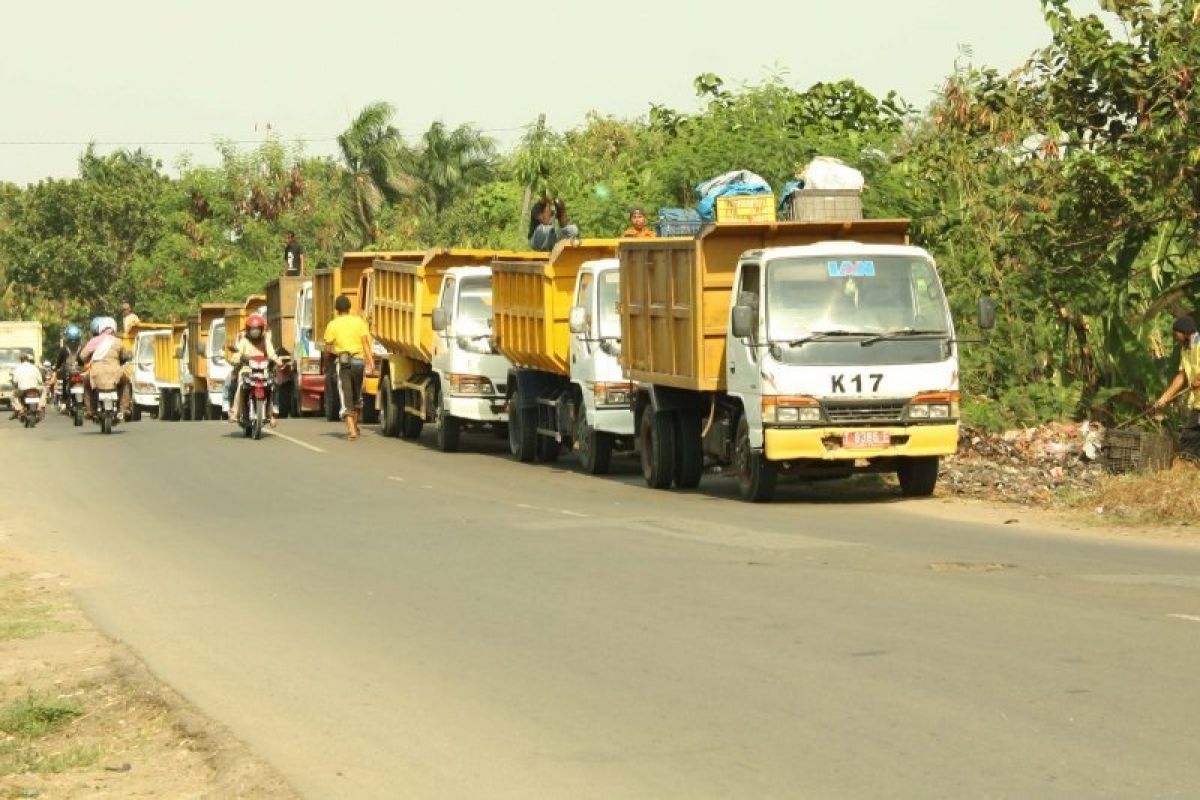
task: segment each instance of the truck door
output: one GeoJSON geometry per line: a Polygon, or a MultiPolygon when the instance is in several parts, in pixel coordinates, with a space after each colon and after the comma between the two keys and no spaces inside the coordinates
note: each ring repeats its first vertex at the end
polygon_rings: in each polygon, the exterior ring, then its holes
{"type": "Polygon", "coordinates": [[[456,286],[456,277],[447,274],[443,279],[439,293],[438,307],[444,311],[449,325],[445,331],[435,332],[432,351],[435,356],[448,350],[453,327],[456,286]]]}
{"type": "Polygon", "coordinates": [[[739,266],[727,324],[726,361],[726,375],[728,392],[732,396],[741,398],[750,427],[752,444],[755,438],[754,432],[761,432],[761,399],[760,350],[757,346],[761,335],[762,311],[762,278],[760,264],[751,262],[742,262],[739,266]],[[732,313],[735,305],[747,305],[753,309],[753,334],[748,341],[735,338],[732,332],[732,313]]]}
{"type": "Polygon", "coordinates": [[[588,340],[593,337],[592,332],[596,323],[595,288],[595,275],[592,271],[585,269],[578,275],[573,307],[581,307],[586,310],[587,322],[583,331],[579,333],[571,333],[570,347],[571,375],[575,378],[579,369],[578,379],[585,382],[584,390],[590,390],[590,383],[594,381],[594,374],[588,374],[587,364],[590,360],[591,346],[588,340]]]}

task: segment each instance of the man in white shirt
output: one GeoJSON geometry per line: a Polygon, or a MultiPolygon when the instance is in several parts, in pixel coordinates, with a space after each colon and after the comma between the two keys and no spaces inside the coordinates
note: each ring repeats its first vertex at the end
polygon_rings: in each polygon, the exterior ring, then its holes
{"type": "Polygon", "coordinates": [[[40,390],[40,401],[39,408],[44,411],[45,403],[45,389],[43,376],[41,371],[33,362],[33,356],[29,353],[22,353],[20,363],[12,370],[11,379],[13,390],[11,400],[14,413],[24,409],[23,399],[25,392],[32,389],[40,390]]]}

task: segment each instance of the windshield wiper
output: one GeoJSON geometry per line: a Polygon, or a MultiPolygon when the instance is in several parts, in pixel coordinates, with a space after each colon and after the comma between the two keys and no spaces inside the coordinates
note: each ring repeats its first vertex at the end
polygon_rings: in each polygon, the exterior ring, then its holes
{"type": "Polygon", "coordinates": [[[881,341],[891,340],[900,338],[924,336],[950,336],[945,330],[907,328],[885,333],[877,334],[861,341],[860,344],[865,347],[881,341]]]}
{"type": "Polygon", "coordinates": [[[799,347],[807,343],[812,342],[820,341],[833,338],[867,336],[875,335],[876,332],[864,331],[835,330],[814,332],[805,337],[787,342],[790,347],[799,347]]]}

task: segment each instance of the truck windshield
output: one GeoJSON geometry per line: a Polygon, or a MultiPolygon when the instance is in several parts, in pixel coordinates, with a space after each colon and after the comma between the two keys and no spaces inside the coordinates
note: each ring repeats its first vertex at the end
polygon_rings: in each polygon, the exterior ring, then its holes
{"type": "Polygon", "coordinates": [[[912,256],[785,258],[770,262],[767,269],[766,303],[767,341],[781,345],[785,362],[810,364],[841,364],[930,362],[945,359],[945,338],[950,336],[951,327],[944,294],[932,261],[912,256]]]}
{"type": "Polygon", "coordinates": [[[619,293],[619,271],[614,269],[601,273],[598,277],[598,289],[597,304],[599,324],[598,333],[601,338],[620,338],[621,334],[620,319],[618,311],[619,293]]]}
{"type": "Polygon", "coordinates": [[[455,331],[460,335],[483,335],[489,333],[492,327],[492,290],[490,277],[466,277],[459,282],[459,294],[457,316],[455,323],[455,331]]]}
{"type": "Polygon", "coordinates": [[[211,332],[209,348],[210,355],[223,355],[226,342],[224,323],[223,322],[214,326],[211,332]]]}
{"type": "Polygon", "coordinates": [[[27,352],[32,354],[32,350],[23,348],[0,348],[0,366],[12,366],[18,364],[22,352],[27,352]]]}
{"type": "Polygon", "coordinates": [[[774,342],[798,340],[814,334],[831,333],[845,335],[849,333],[878,334],[914,332],[948,333],[950,329],[944,296],[933,265],[927,260],[904,256],[878,256],[867,259],[812,258],[777,260],[768,265],[767,298],[768,339],[774,342]]]}

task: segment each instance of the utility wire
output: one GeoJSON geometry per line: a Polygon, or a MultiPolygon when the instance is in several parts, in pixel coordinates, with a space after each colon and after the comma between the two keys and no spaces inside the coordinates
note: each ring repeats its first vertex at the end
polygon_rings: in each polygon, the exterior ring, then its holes
{"type": "MultiPolygon", "coordinates": [[[[219,137],[208,140],[163,140],[159,141],[105,140],[72,141],[64,140],[0,140],[0,146],[76,146],[81,147],[91,145],[108,147],[153,146],[207,146],[223,143],[242,145],[261,144],[276,142],[287,144],[297,143],[302,144],[337,142],[337,137],[310,138],[300,137],[293,138],[281,136],[277,137],[250,139],[227,139],[219,137]]],[[[525,130],[526,126],[484,129],[477,131],[482,134],[511,132],[525,130]]],[[[420,140],[420,134],[404,135],[405,139],[420,140]]]]}

